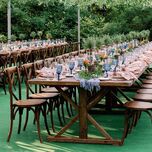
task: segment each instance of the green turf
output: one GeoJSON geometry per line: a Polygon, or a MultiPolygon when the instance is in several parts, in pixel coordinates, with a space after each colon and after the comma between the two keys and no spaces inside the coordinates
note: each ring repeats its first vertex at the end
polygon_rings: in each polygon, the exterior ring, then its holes
{"type": "MultiPolygon", "coordinates": [[[[150,120],[146,114],[142,114],[142,116],[137,125],[132,132],[127,138],[123,146],[119,146],[92,144],[81,144],[65,143],[61,143],[53,142],[51,143],[47,142],[47,134],[44,126],[43,119],[41,119],[41,131],[43,138],[43,142],[41,145],[37,137],[37,133],[35,125],[33,125],[32,120],[33,122],[33,117],[32,113],[31,113],[27,128],[25,132],[22,131],[18,136],[17,131],[17,127],[18,123],[17,118],[14,122],[13,134],[9,143],[6,142],[9,126],[9,95],[5,96],[2,90],[0,88],[0,152],[14,152],[19,151],[24,152],[28,151],[41,152],[97,152],[95,151],[102,152],[130,152],[134,151],[135,152],[151,152],[152,150],[152,128],[150,120]]],[[[124,117],[123,115],[114,115],[116,116],[108,115],[94,115],[93,117],[102,123],[108,132],[115,138],[119,138],[122,136],[124,117]]],[[[67,133],[69,136],[73,134],[77,134],[78,132],[78,124],[77,122],[74,126],[69,129],[67,133]]],[[[89,132],[91,137],[94,136],[99,136],[99,134],[90,123],[89,125],[89,132]]],[[[56,127],[57,130],[60,129],[56,115],[55,115],[55,119],[56,127]]],[[[50,125],[50,123],[49,118],[48,116],[48,121],[50,125]]],[[[67,117],[67,122],[69,118],[67,117]]],[[[56,114],[56,110],[55,113],[56,114]]]]}

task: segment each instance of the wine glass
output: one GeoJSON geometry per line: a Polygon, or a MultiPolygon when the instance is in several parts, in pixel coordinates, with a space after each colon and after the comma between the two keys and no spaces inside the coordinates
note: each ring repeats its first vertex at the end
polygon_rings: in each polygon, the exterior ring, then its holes
{"type": "Polygon", "coordinates": [[[81,71],[82,69],[83,63],[83,59],[79,59],[77,60],[78,62],[78,68],[79,66],[81,71]]]}
{"type": "Polygon", "coordinates": [[[72,70],[73,70],[75,66],[75,62],[74,61],[70,61],[68,65],[69,65],[70,73],[71,74],[72,74],[72,70]]]}
{"type": "Polygon", "coordinates": [[[95,58],[97,62],[100,60],[99,54],[95,54],[95,58]]]}
{"type": "Polygon", "coordinates": [[[108,76],[108,71],[110,71],[111,67],[109,63],[105,63],[103,66],[104,73],[104,77],[107,78],[108,76]]]}
{"type": "Polygon", "coordinates": [[[57,64],[56,67],[57,80],[60,80],[60,75],[62,71],[62,65],[61,64],[57,64]]]}

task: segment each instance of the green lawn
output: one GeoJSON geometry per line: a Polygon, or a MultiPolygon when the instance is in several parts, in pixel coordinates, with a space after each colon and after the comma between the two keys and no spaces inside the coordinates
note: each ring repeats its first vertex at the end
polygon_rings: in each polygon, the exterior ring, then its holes
{"type": "MultiPolygon", "coordinates": [[[[151,152],[152,150],[152,143],[151,145],[152,137],[152,128],[150,120],[147,115],[143,113],[142,116],[137,125],[132,132],[127,138],[123,146],[119,146],[92,144],[81,144],[65,143],[61,143],[53,142],[51,143],[47,142],[47,134],[44,127],[43,118],[41,121],[41,131],[43,138],[43,142],[41,145],[40,143],[37,136],[36,126],[32,124],[33,118],[32,112],[26,131],[24,132],[22,131],[18,136],[17,131],[17,127],[18,123],[17,118],[14,122],[13,134],[9,143],[6,142],[9,126],[9,95],[4,95],[3,91],[1,89],[0,91],[0,152],[14,152],[19,151],[24,152],[22,151],[28,152],[26,151],[43,152],[92,152],[96,151],[109,152],[130,152],[134,151],[139,152],[151,152]]],[[[115,138],[120,138],[122,135],[124,119],[124,115],[116,115],[114,116],[110,115],[98,115],[94,116],[94,118],[100,121],[104,126],[109,133],[115,138]]],[[[67,134],[74,134],[78,132],[77,127],[78,123],[76,123],[73,127],[68,130],[67,134]]],[[[99,136],[99,133],[95,131],[93,126],[89,125],[90,136],[99,136]]],[[[58,120],[56,116],[55,115],[56,130],[60,129],[60,126],[58,124],[58,120]]],[[[48,121],[50,125],[50,123],[49,118],[48,116],[48,121]]],[[[68,122],[68,116],[66,119],[67,119],[68,122]]],[[[56,115],[56,110],[55,113],[56,115]]]]}

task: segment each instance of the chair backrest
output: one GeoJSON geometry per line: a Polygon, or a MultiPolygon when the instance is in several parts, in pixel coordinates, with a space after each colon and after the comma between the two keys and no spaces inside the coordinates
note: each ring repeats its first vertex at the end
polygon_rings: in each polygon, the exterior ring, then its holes
{"type": "Polygon", "coordinates": [[[44,66],[44,60],[39,60],[35,62],[34,63],[34,70],[39,70],[43,68],[44,66]]]}
{"type": "Polygon", "coordinates": [[[22,98],[22,92],[21,87],[22,89],[21,85],[20,70],[19,68],[15,66],[16,67],[10,67],[5,69],[6,74],[8,81],[9,90],[10,98],[10,108],[12,108],[12,106],[14,102],[14,101],[19,100],[23,99],[22,98]],[[18,87],[14,87],[14,84],[17,83],[16,86],[18,87]]]}
{"type": "Polygon", "coordinates": [[[20,66],[23,64],[25,64],[29,62],[29,56],[31,51],[29,50],[21,50],[20,55],[20,66]]]}
{"type": "Polygon", "coordinates": [[[7,68],[9,61],[10,53],[8,52],[0,52],[0,66],[3,71],[5,68],[7,68]]]}
{"type": "Polygon", "coordinates": [[[48,58],[44,60],[44,66],[46,67],[50,67],[50,66],[52,63],[52,61],[53,63],[55,59],[53,58],[48,58]]]}
{"type": "Polygon", "coordinates": [[[46,48],[40,48],[39,51],[40,55],[40,59],[45,59],[47,57],[48,49],[46,48]]]}
{"type": "Polygon", "coordinates": [[[18,65],[19,51],[17,49],[16,51],[12,51],[10,55],[10,66],[14,65],[12,66],[18,66],[18,65]]]}
{"type": "Polygon", "coordinates": [[[33,95],[33,93],[37,92],[37,88],[36,85],[34,89],[36,90],[34,92],[32,86],[29,85],[28,80],[29,80],[35,77],[36,75],[34,65],[33,63],[26,63],[28,64],[24,64],[22,67],[22,68],[24,75],[24,79],[26,87],[26,97],[29,98],[30,91],[33,95]]]}

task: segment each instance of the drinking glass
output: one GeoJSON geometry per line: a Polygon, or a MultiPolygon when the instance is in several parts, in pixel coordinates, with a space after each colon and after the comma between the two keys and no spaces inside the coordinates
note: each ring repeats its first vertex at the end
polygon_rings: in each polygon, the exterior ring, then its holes
{"type": "Polygon", "coordinates": [[[73,61],[69,62],[68,66],[69,64],[70,74],[72,74],[72,70],[73,70],[75,66],[75,62],[73,61]]]}
{"type": "Polygon", "coordinates": [[[57,64],[56,67],[57,80],[60,80],[60,75],[62,71],[62,65],[61,64],[57,64]]]}
{"type": "Polygon", "coordinates": [[[83,63],[83,59],[79,59],[77,60],[78,62],[78,68],[79,66],[81,71],[82,69],[83,63]]]}
{"type": "Polygon", "coordinates": [[[108,72],[110,71],[111,67],[109,63],[106,63],[103,65],[104,75],[105,78],[108,77],[108,72]]]}

